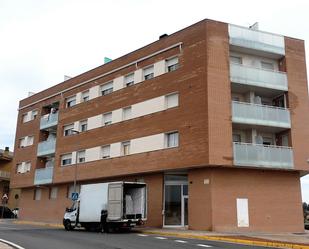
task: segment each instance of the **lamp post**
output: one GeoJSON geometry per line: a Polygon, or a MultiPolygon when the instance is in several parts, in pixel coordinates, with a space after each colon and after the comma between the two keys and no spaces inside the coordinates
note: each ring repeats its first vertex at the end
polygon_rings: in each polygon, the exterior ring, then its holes
{"type": "MultiPolygon", "coordinates": [[[[74,193],[76,193],[76,189],[77,175],[77,163],[78,157],[78,153],[77,151],[75,157],[75,161],[74,176],[74,180],[73,189],[74,193]]],[[[72,133],[75,134],[79,134],[80,132],[76,130],[72,130],[72,133]]]]}

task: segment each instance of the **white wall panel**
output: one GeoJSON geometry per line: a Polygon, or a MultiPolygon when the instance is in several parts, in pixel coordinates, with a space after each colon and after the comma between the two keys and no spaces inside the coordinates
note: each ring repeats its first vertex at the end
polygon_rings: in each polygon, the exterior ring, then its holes
{"type": "Polygon", "coordinates": [[[114,123],[121,122],[122,120],[122,108],[120,109],[114,110],[112,113],[112,123],[114,123]]]}
{"type": "Polygon", "coordinates": [[[93,117],[88,118],[88,130],[90,129],[94,129],[102,126],[102,115],[98,115],[93,117]]]}
{"type": "Polygon", "coordinates": [[[139,69],[135,71],[134,76],[134,84],[138,83],[142,81],[142,76],[143,72],[142,69],[139,69]]]}
{"type": "Polygon", "coordinates": [[[152,113],[161,111],[165,109],[165,96],[162,96],[155,98],[139,103],[132,105],[132,118],[138,117],[152,113]]]}
{"type": "Polygon", "coordinates": [[[165,73],[165,60],[160,60],[162,61],[159,61],[155,63],[154,64],[154,77],[161,75],[165,73]]]}
{"type": "Polygon", "coordinates": [[[80,92],[76,94],[76,104],[82,103],[81,102],[81,97],[82,93],[80,92]]]}
{"type": "Polygon", "coordinates": [[[110,149],[110,155],[111,159],[113,157],[119,157],[121,152],[121,143],[119,142],[117,143],[115,143],[111,144],[110,149]]]}
{"type": "Polygon", "coordinates": [[[92,148],[86,149],[86,154],[85,158],[86,162],[97,160],[101,159],[100,158],[100,154],[101,154],[100,152],[101,148],[99,145],[98,147],[94,147],[92,148]]]}
{"type": "Polygon", "coordinates": [[[89,90],[89,99],[91,99],[95,98],[99,96],[99,86],[93,86],[95,87],[91,87],[89,90]]]}
{"type": "Polygon", "coordinates": [[[122,89],[124,86],[124,76],[120,76],[120,77],[114,79],[113,82],[114,82],[113,86],[113,90],[116,91],[122,89]]]}
{"type": "Polygon", "coordinates": [[[160,133],[162,134],[158,134],[144,137],[133,139],[131,141],[131,146],[130,151],[131,149],[131,154],[141,153],[144,152],[153,151],[157,150],[164,149],[164,133],[160,133]]]}

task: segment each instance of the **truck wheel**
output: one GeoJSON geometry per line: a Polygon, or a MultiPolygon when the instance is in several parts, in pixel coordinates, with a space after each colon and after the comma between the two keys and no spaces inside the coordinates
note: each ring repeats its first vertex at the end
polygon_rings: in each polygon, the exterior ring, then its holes
{"type": "Polygon", "coordinates": [[[65,220],[64,223],[65,230],[69,231],[73,230],[73,228],[71,224],[70,220],[65,220]]]}

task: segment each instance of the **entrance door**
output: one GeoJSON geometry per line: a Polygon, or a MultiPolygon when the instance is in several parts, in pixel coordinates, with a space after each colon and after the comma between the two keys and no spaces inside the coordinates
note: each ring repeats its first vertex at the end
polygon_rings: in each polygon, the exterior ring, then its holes
{"type": "Polygon", "coordinates": [[[173,183],[169,184],[167,183],[164,190],[165,194],[164,225],[166,227],[183,227],[188,225],[188,187],[187,183],[180,184],[178,183],[173,183]]]}

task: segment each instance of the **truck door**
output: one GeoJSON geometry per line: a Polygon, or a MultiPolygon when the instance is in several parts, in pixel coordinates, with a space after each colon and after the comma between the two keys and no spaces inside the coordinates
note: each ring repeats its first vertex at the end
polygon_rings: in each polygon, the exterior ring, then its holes
{"type": "Polygon", "coordinates": [[[110,221],[114,221],[119,220],[122,218],[123,212],[123,183],[109,183],[108,188],[108,211],[107,220],[110,221]]]}

